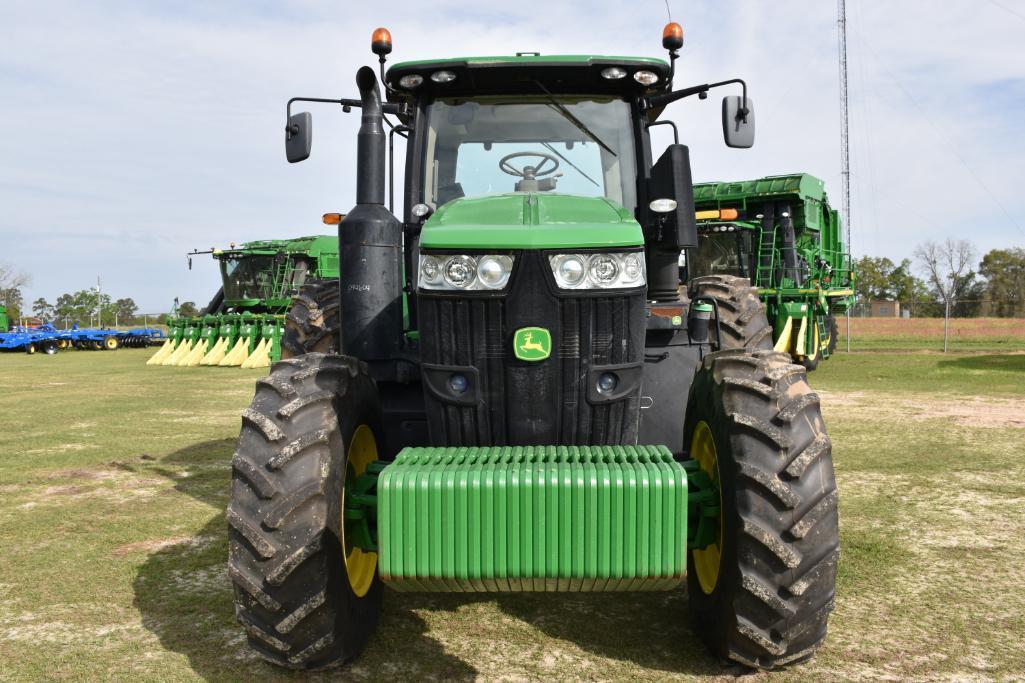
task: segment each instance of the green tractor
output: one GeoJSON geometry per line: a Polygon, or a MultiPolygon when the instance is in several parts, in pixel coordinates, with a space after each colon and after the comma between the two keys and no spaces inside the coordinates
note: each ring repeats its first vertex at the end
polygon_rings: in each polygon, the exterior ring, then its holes
{"type": "MultiPolygon", "coordinates": [[[[852,260],[844,247],[840,215],[829,204],[823,181],[808,174],[794,174],[747,181],[699,184],[694,187],[699,246],[687,253],[684,279],[689,279],[692,291],[722,275],[747,278],[755,284],[773,325],[774,350],[788,353],[810,371],[835,351],[838,334],[836,316],[845,314],[854,301],[852,260]]],[[[741,339],[744,333],[731,334],[728,328],[727,341],[741,339]]]]}
{"type": "Polygon", "coordinates": [[[169,338],[146,364],[188,367],[197,366],[238,366],[248,368],[267,367],[271,362],[312,349],[324,352],[336,350],[333,337],[320,329],[325,326],[337,329],[337,302],[324,299],[337,298],[338,246],[336,236],[312,236],[285,240],[260,240],[227,249],[196,250],[188,255],[190,269],[194,255],[211,254],[219,263],[223,285],[198,317],[173,316],[169,323],[169,338]],[[309,309],[286,317],[300,288],[305,286],[309,291],[320,287],[317,300],[322,309],[311,303],[309,309]],[[311,322],[322,326],[314,331],[311,322]]]}
{"type": "MultiPolygon", "coordinates": [[[[373,35],[385,97],[374,68],[362,67],[355,76],[360,99],[312,100],[359,109],[355,206],[338,226],[340,273],[336,292],[306,288],[298,296],[341,303],[338,353],[305,353],[274,364],[242,416],[228,509],[229,566],[237,613],[253,648],[271,663],[313,670],[351,660],[361,652],[376,629],[385,587],[398,591],[666,591],[686,583],[693,625],[715,655],[748,667],[773,668],[805,659],[823,642],[833,604],[839,550],[836,488],[829,438],[805,369],[772,348],[770,327],[756,289],[746,279],[721,274],[689,290],[680,287],[678,253],[699,248],[688,148],[677,142],[655,156],[648,132],[675,101],[732,83],[739,93],[723,100],[723,136],[731,147],[753,144],[754,110],[742,80],[672,89],[673,70],[683,30],[670,23],[662,38],[671,58],[518,55],[405,62],[384,70],[392,39],[383,28],[373,35]],[[401,219],[386,206],[388,135],[407,137],[401,219]],[[744,329],[740,344],[726,335],[744,329]]],[[[287,111],[286,156],[293,163],[310,155],[311,115],[291,112],[287,111]]]]}
{"type": "Polygon", "coordinates": [[[6,307],[0,304],[0,332],[7,332],[10,328],[10,321],[8,316],[6,307]]]}

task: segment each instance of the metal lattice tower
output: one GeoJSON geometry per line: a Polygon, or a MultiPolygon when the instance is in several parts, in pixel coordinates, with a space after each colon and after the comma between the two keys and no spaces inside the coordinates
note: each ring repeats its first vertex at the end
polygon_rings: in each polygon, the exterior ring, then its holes
{"type": "MultiPolygon", "coordinates": [[[[841,110],[841,166],[842,188],[842,212],[845,229],[845,239],[849,262],[848,267],[853,271],[853,250],[851,240],[850,164],[849,151],[849,123],[848,100],[846,26],[846,11],[845,0],[838,0],[838,19],[839,67],[841,110]]],[[[850,307],[846,314],[846,339],[847,351],[850,352],[850,307]]]]}
{"type": "Polygon", "coordinates": [[[840,83],[841,113],[841,147],[842,207],[845,226],[845,237],[848,251],[853,259],[853,252],[851,246],[851,224],[849,130],[848,95],[846,29],[846,19],[845,0],[838,0],[839,71],[840,83]]]}

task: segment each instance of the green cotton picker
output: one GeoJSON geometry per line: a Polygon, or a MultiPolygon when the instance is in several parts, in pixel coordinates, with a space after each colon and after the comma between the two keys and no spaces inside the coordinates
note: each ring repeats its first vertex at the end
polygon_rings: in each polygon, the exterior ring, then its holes
{"type": "MultiPolygon", "coordinates": [[[[685,279],[690,279],[692,288],[721,276],[747,278],[755,285],[773,326],[772,335],[775,350],[788,353],[810,371],[835,351],[838,333],[836,316],[845,314],[854,301],[852,260],[843,242],[841,218],[829,204],[822,180],[805,173],[767,177],[755,180],[697,184],[694,189],[699,248],[691,251],[685,279]]],[[[739,340],[743,332],[726,327],[726,340],[739,340]]]]}
{"type": "MultiPolygon", "coordinates": [[[[250,242],[234,247],[191,252],[188,259],[197,254],[211,254],[220,264],[222,286],[200,315],[192,317],[173,316],[169,322],[169,338],[146,364],[181,367],[210,366],[254,368],[266,367],[283,357],[294,355],[289,349],[293,347],[303,349],[311,343],[309,320],[337,314],[336,310],[297,310],[286,316],[293,303],[293,297],[301,287],[316,288],[327,282],[337,282],[338,272],[337,238],[333,236],[312,236],[286,240],[266,240],[250,242]]],[[[326,340],[322,350],[327,351],[330,340],[326,340]]]]}

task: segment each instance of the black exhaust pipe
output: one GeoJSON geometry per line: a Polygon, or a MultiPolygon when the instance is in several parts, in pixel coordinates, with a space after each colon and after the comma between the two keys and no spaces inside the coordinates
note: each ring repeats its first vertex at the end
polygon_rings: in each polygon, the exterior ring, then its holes
{"type": "Polygon", "coordinates": [[[385,188],[385,160],[386,134],[384,130],[380,92],[374,70],[369,67],[362,67],[357,73],[356,79],[361,97],[361,124],[357,138],[357,204],[384,204],[385,188]]]}
{"type": "Polygon", "coordinates": [[[342,328],[341,352],[369,361],[397,358],[402,342],[402,298],[401,263],[402,223],[384,206],[385,190],[386,135],[384,128],[381,97],[376,75],[371,67],[363,67],[357,73],[356,79],[362,102],[361,126],[358,133],[356,205],[339,224],[339,278],[342,328]]]}

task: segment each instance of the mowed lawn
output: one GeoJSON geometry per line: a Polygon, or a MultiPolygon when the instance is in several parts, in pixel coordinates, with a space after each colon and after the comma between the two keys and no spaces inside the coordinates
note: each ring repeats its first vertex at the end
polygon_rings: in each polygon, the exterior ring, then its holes
{"type": "MultiPolygon", "coordinates": [[[[214,368],[176,369],[144,366],[149,351],[125,349],[114,352],[66,352],[54,357],[0,354],[0,680],[284,680],[464,678],[645,679],[731,677],[738,673],[708,658],[686,620],[686,590],[654,594],[424,596],[387,593],[379,633],[364,656],[348,668],[310,676],[276,670],[251,654],[234,619],[231,590],[225,569],[229,463],[242,411],[261,372],[214,368]]],[[[840,490],[842,551],[837,602],[826,645],[812,661],[780,673],[755,675],[754,680],[946,679],[1007,679],[1025,673],[1025,352],[981,355],[861,353],[835,356],[813,374],[832,437],[840,490]]]]}

